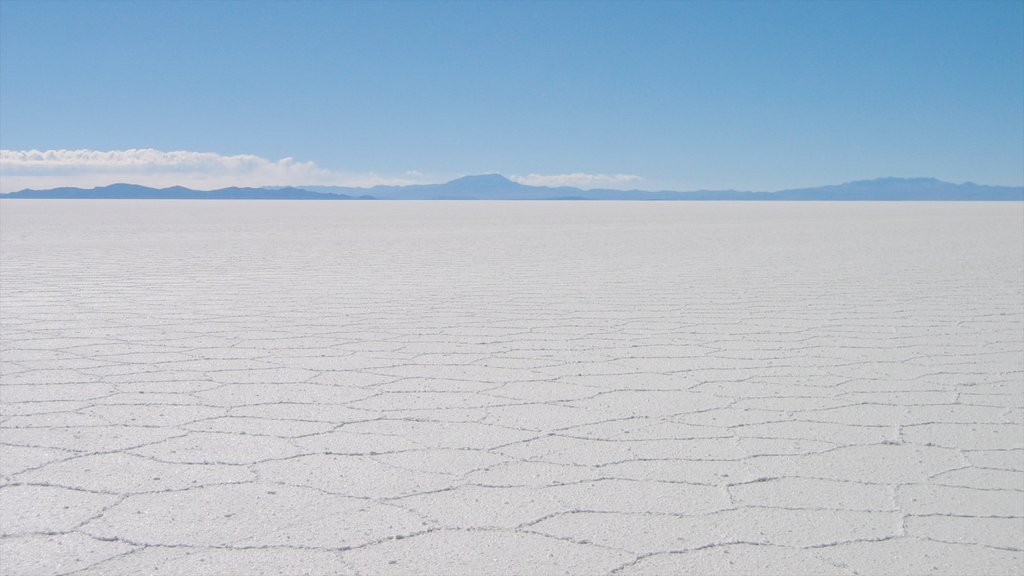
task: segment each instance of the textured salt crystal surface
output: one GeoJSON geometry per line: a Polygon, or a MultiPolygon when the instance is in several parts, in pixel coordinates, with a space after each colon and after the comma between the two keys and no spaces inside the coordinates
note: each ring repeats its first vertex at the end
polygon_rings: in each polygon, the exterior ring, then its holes
{"type": "Polygon", "coordinates": [[[0,202],[0,361],[0,570],[4,574],[346,574],[421,573],[1020,574],[1024,566],[1024,214],[1017,203],[705,203],[14,201],[0,202]]]}

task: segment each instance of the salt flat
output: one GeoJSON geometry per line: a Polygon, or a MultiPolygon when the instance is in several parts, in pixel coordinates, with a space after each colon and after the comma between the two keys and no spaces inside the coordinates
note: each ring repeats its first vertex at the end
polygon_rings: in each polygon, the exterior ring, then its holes
{"type": "Polygon", "coordinates": [[[1024,215],[1020,203],[751,203],[34,201],[0,202],[0,318],[2,325],[0,408],[0,568],[4,574],[914,574],[1020,574],[1024,567],[1024,215]]]}

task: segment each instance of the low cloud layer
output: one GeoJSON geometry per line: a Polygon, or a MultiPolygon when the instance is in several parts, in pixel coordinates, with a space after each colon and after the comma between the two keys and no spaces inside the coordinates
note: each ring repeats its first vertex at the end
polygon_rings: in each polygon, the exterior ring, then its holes
{"type": "MultiPolygon", "coordinates": [[[[368,187],[379,185],[402,185],[432,183],[438,181],[418,172],[411,171],[398,176],[344,173],[320,167],[315,163],[286,158],[273,160],[253,155],[225,155],[209,152],[181,151],[164,151],[153,149],[136,149],[105,151],[81,149],[77,150],[0,150],[0,192],[4,193],[27,189],[47,189],[66,186],[71,187],[90,188],[117,183],[139,184],[158,188],[182,186],[203,191],[234,186],[247,187],[321,185],[368,187]]],[[[529,174],[509,177],[520,184],[551,187],[568,186],[583,188],[629,188],[642,179],[638,176],[626,174],[591,174],[578,172],[562,174],[529,174]]]]}
{"type": "Polygon", "coordinates": [[[380,184],[398,185],[423,183],[423,175],[411,172],[401,177],[389,177],[372,174],[346,174],[322,168],[313,163],[287,158],[272,160],[253,155],[224,155],[208,152],[178,151],[163,151],[152,149],[138,149],[103,151],[83,150],[0,150],[0,192],[9,192],[27,188],[44,189],[65,186],[89,188],[123,182],[156,187],[182,186],[205,190],[236,186],[336,185],[341,186],[372,186],[380,184]]]}
{"type": "Polygon", "coordinates": [[[627,174],[590,174],[589,173],[573,173],[548,175],[540,174],[530,174],[522,176],[509,176],[512,180],[522,184],[536,186],[548,186],[552,187],[567,186],[582,188],[612,188],[616,189],[629,188],[642,179],[640,176],[627,174]]]}

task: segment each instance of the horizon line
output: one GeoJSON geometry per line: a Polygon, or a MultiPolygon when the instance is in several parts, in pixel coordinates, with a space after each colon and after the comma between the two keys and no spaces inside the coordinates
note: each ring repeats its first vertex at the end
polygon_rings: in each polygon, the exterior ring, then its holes
{"type": "Polygon", "coordinates": [[[30,187],[0,192],[0,196],[28,192],[45,192],[63,189],[71,189],[85,191],[95,191],[118,186],[129,186],[158,191],[181,189],[196,192],[214,192],[232,189],[259,190],[279,190],[290,189],[315,192],[319,189],[361,190],[414,188],[452,184],[466,179],[497,177],[506,182],[520,187],[553,190],[566,189],[587,192],[604,192],[652,194],[661,193],[724,193],[769,194],[785,192],[891,181],[898,182],[927,182],[955,186],[976,186],[990,188],[1024,189],[1024,183],[1014,185],[998,184],[984,184],[969,180],[961,182],[948,181],[929,176],[902,177],[898,176],[884,176],[789,188],[755,190],[732,188],[660,189],[588,187],[565,185],[555,186],[524,183],[498,172],[462,175],[448,180],[402,184],[375,184],[371,186],[361,186],[330,184],[298,184],[234,185],[211,187],[196,187],[179,184],[167,186],[155,186],[127,181],[117,181],[90,187],[83,185],[64,185],[45,188],[34,188],[30,187]]]}

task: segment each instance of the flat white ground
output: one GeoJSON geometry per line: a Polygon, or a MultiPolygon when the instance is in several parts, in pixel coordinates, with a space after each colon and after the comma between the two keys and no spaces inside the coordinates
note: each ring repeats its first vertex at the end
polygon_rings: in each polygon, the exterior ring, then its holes
{"type": "Polygon", "coordinates": [[[0,391],[0,567],[4,574],[683,574],[1020,574],[1024,567],[1024,208],[1020,203],[669,203],[9,201],[0,204],[0,310],[3,370],[0,391]]]}

